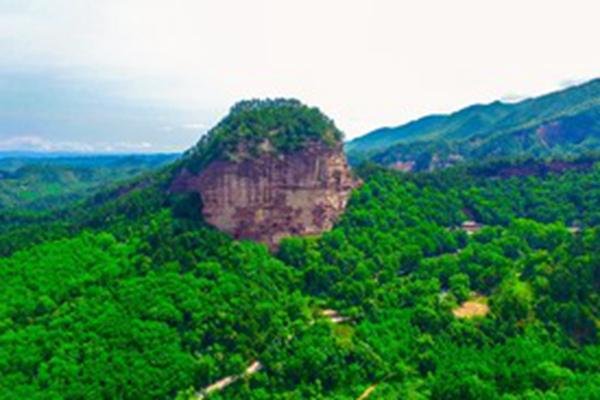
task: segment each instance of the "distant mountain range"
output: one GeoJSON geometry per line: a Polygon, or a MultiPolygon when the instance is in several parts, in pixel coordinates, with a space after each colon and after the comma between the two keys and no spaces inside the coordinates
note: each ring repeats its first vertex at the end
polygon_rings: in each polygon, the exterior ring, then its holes
{"type": "Polygon", "coordinates": [[[120,155],[67,155],[55,153],[37,153],[13,152],[11,153],[0,153],[0,220],[3,212],[18,208],[38,211],[61,207],[86,197],[100,190],[106,190],[119,182],[158,168],[175,160],[178,154],[120,155]]]}
{"type": "Polygon", "coordinates": [[[181,154],[176,152],[166,153],[104,153],[100,152],[96,153],[69,152],[49,151],[44,151],[8,150],[6,151],[0,150],[0,160],[9,159],[20,159],[33,161],[34,159],[57,160],[61,159],[64,161],[68,160],[79,163],[88,161],[93,162],[97,161],[110,163],[115,160],[140,159],[150,160],[171,159],[177,158],[181,154]]]}
{"type": "Polygon", "coordinates": [[[528,156],[540,157],[576,155],[600,149],[600,78],[586,83],[542,96],[515,103],[505,103],[498,101],[484,105],[474,105],[448,115],[430,115],[400,126],[379,129],[346,143],[346,150],[351,161],[355,164],[368,160],[405,170],[424,170],[444,167],[466,160],[528,156]]]}

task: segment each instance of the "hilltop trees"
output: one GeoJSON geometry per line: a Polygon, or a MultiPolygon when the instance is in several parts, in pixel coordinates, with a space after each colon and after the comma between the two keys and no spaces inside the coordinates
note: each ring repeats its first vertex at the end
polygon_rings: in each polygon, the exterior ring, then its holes
{"type": "Polygon", "coordinates": [[[188,168],[194,171],[198,171],[212,161],[218,159],[232,160],[240,157],[240,150],[249,157],[254,157],[263,152],[292,152],[301,149],[310,141],[318,141],[330,146],[334,146],[342,142],[343,135],[340,130],[335,127],[334,123],[317,108],[305,106],[296,99],[267,99],[242,101],[233,106],[228,115],[224,118],[202,138],[196,146],[187,152],[184,161],[188,168]],[[243,149],[238,148],[241,143],[245,144],[243,149]]]}

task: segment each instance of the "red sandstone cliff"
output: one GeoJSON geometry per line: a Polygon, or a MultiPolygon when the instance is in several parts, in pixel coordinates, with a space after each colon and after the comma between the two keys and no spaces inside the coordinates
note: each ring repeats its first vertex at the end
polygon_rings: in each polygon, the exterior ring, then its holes
{"type": "Polygon", "coordinates": [[[200,193],[203,204],[203,215],[207,222],[237,238],[248,239],[264,242],[272,249],[286,236],[318,234],[331,228],[335,221],[344,210],[351,191],[359,183],[351,176],[341,144],[332,148],[320,143],[313,143],[300,151],[286,154],[265,152],[253,159],[244,158],[240,161],[214,161],[196,175],[184,169],[173,182],[171,191],[192,191],[200,193]]]}

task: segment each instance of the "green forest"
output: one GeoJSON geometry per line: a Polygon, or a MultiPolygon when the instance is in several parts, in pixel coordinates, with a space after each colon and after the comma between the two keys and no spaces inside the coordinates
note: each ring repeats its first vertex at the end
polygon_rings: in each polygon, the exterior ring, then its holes
{"type": "Polygon", "coordinates": [[[343,135],[333,122],[316,107],[309,107],[294,99],[257,99],[240,101],[231,108],[229,114],[201,138],[197,145],[187,151],[184,160],[187,168],[193,171],[199,171],[212,161],[219,160],[231,160],[239,162],[245,159],[252,159],[264,153],[288,153],[301,150],[312,143],[319,142],[327,146],[333,147],[342,141],[343,135]]]}
{"type": "Polygon", "coordinates": [[[10,209],[14,210],[45,211],[51,209],[64,208],[66,204],[83,200],[88,196],[97,192],[106,190],[107,186],[112,186],[126,179],[130,179],[162,166],[176,159],[178,155],[172,154],[140,155],[116,155],[64,156],[46,157],[38,155],[10,155],[4,156],[0,151],[0,213],[4,210],[10,209]]]}
{"type": "Polygon", "coordinates": [[[0,399],[176,399],[202,398],[202,389],[224,377],[240,375],[240,380],[210,395],[212,399],[596,399],[600,391],[600,348],[598,340],[600,296],[600,163],[587,158],[580,168],[530,173],[523,161],[465,165],[429,173],[405,174],[366,164],[355,171],[364,182],[353,194],[345,213],[332,230],[318,237],[287,238],[273,254],[263,244],[234,240],[202,222],[198,195],[166,194],[161,175],[128,183],[125,189],[108,190],[57,212],[4,210],[0,234],[0,399]],[[470,219],[481,225],[472,235],[460,225],[470,219]],[[262,368],[254,374],[242,373],[257,360],[262,368]]]}
{"type": "Polygon", "coordinates": [[[465,161],[478,161],[489,158],[521,157],[534,155],[538,157],[567,157],[600,150],[600,79],[596,79],[547,94],[514,102],[495,101],[488,104],[474,104],[450,114],[435,114],[426,116],[400,126],[380,128],[346,143],[349,159],[358,165],[361,160],[368,160],[387,165],[410,162],[414,163],[413,170],[439,169],[465,161]]]}
{"type": "Polygon", "coordinates": [[[0,400],[600,400],[600,0],[544,1],[414,1],[0,0],[0,400]]]}

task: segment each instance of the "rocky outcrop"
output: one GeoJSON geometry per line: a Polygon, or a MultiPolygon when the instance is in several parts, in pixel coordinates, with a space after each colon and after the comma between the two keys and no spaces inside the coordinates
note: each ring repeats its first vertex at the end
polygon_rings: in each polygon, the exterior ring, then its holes
{"type": "Polygon", "coordinates": [[[240,161],[215,160],[195,175],[184,168],[172,183],[171,190],[198,192],[202,199],[203,207],[202,212],[207,222],[239,239],[249,239],[266,243],[272,249],[276,248],[281,239],[288,236],[318,234],[331,228],[345,208],[351,191],[359,183],[351,175],[341,145],[331,147],[317,141],[294,153],[279,153],[265,152],[254,158],[243,157],[240,161]]]}

